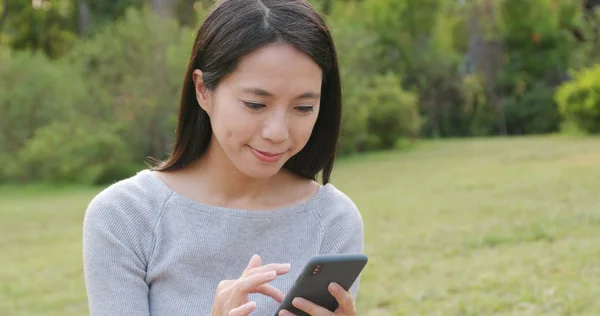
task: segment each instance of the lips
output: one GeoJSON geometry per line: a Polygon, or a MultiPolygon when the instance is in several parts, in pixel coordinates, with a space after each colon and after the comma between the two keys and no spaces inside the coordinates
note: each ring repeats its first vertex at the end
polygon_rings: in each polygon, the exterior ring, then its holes
{"type": "Polygon", "coordinates": [[[284,152],[277,153],[261,151],[256,149],[252,147],[250,147],[254,155],[260,160],[264,162],[268,162],[271,163],[276,162],[283,156],[284,152]]]}

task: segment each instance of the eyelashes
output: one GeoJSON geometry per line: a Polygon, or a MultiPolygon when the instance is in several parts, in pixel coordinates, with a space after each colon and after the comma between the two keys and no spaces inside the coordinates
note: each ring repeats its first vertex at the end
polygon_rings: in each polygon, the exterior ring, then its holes
{"type": "Polygon", "coordinates": [[[314,107],[312,106],[299,106],[295,108],[297,109],[301,112],[305,113],[312,112],[314,111],[314,107]]]}
{"type": "MultiPolygon", "coordinates": [[[[247,102],[243,101],[244,105],[248,108],[252,110],[258,111],[259,110],[266,107],[266,105],[264,104],[251,102],[247,102]]],[[[296,109],[302,113],[306,113],[313,112],[314,110],[314,106],[299,106],[294,109],[296,109]]]]}
{"type": "Polygon", "coordinates": [[[258,110],[266,106],[264,104],[248,102],[242,102],[246,105],[245,106],[253,110],[258,110]]]}

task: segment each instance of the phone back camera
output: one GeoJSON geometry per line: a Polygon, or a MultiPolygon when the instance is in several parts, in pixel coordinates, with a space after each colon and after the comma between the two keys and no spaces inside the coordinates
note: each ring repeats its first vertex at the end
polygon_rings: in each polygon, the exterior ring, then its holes
{"type": "Polygon", "coordinates": [[[313,276],[319,273],[323,270],[323,265],[318,264],[318,265],[315,266],[312,271],[311,275],[313,276]]]}

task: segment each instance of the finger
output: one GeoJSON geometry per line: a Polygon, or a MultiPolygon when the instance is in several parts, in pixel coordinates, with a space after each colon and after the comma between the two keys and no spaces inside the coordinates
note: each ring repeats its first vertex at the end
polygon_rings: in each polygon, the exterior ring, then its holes
{"type": "Polygon", "coordinates": [[[281,316],[296,316],[296,315],[284,309],[280,311],[278,315],[281,316]]]}
{"type": "Polygon", "coordinates": [[[234,286],[236,291],[246,294],[249,293],[255,293],[258,287],[262,285],[275,279],[276,275],[275,271],[270,271],[265,273],[253,275],[243,279],[239,279],[234,286]]]}
{"type": "Polygon", "coordinates": [[[355,307],[352,296],[350,292],[344,290],[339,284],[333,282],[328,286],[329,291],[334,297],[337,301],[339,305],[338,310],[339,310],[345,313],[349,313],[354,314],[355,312],[355,307]]]}
{"type": "Polygon", "coordinates": [[[326,309],[307,300],[300,297],[295,297],[292,301],[293,306],[309,314],[310,315],[329,316],[333,316],[335,314],[327,309],[326,309]]]}
{"type": "Polygon", "coordinates": [[[290,265],[289,263],[287,264],[269,264],[254,268],[245,271],[244,276],[248,276],[260,273],[264,273],[272,270],[276,271],[277,275],[282,275],[290,271],[290,265]]]}
{"type": "Polygon", "coordinates": [[[260,266],[262,265],[261,259],[259,255],[256,254],[252,256],[245,270],[244,269],[244,273],[249,270],[260,266]]]}
{"type": "Polygon", "coordinates": [[[217,291],[221,291],[231,286],[235,283],[235,280],[223,280],[218,284],[217,289],[217,291]]]}
{"type": "Polygon", "coordinates": [[[262,284],[264,285],[260,285],[257,289],[257,292],[267,296],[271,297],[277,301],[278,303],[282,303],[285,297],[284,293],[280,290],[276,288],[269,284],[262,284]]]}
{"type": "Polygon", "coordinates": [[[255,310],[256,310],[256,303],[252,301],[251,301],[229,311],[228,316],[246,316],[255,310]]]}

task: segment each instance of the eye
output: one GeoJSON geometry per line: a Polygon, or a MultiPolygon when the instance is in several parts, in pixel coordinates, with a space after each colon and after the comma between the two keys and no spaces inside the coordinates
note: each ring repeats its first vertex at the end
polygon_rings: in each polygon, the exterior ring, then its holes
{"type": "Polygon", "coordinates": [[[312,112],[314,111],[314,107],[312,106],[300,106],[296,107],[300,112],[305,113],[312,112]]]}
{"type": "Polygon", "coordinates": [[[245,106],[253,110],[258,110],[266,106],[264,104],[248,102],[242,102],[246,105],[245,106]]]}

